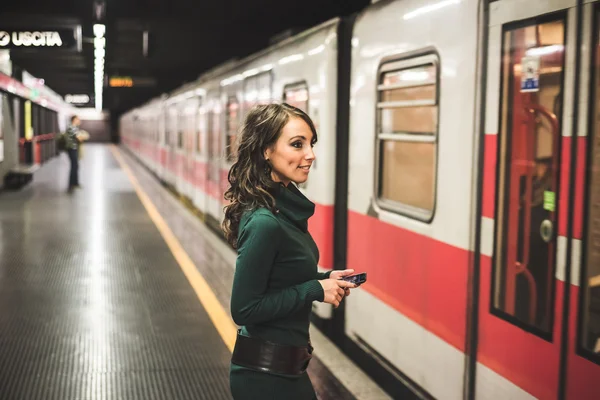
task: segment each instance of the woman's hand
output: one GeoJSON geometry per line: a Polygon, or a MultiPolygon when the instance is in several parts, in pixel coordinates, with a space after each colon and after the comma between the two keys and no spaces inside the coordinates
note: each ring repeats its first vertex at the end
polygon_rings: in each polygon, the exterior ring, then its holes
{"type": "Polygon", "coordinates": [[[333,279],[329,278],[331,279],[319,280],[319,282],[323,288],[324,292],[324,303],[332,304],[336,308],[337,308],[346,294],[350,288],[355,288],[356,286],[354,283],[348,282],[338,279],[333,279]]]}
{"type": "MultiPolygon", "coordinates": [[[[330,277],[332,279],[340,279],[345,276],[348,276],[353,274],[355,270],[353,269],[347,269],[345,270],[336,270],[331,272],[330,277]]],[[[350,294],[350,289],[345,289],[345,295],[343,296],[348,297],[350,294]]]]}

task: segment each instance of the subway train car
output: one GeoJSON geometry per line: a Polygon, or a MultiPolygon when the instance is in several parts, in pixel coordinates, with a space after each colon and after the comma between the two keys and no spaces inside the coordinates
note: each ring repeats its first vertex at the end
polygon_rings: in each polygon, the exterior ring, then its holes
{"type": "Polygon", "coordinates": [[[597,119],[600,96],[600,2],[587,0],[403,0],[376,1],[357,16],[337,18],[240,61],[232,61],[204,74],[192,83],[124,115],[121,120],[122,143],[163,180],[193,203],[215,229],[222,218],[226,174],[235,152],[235,138],[246,111],[257,103],[285,101],[308,111],[319,130],[315,168],[301,189],[317,206],[309,227],[321,251],[320,268],[351,268],[368,273],[368,281],[337,310],[320,304],[314,321],[395,398],[410,392],[421,398],[542,399],[600,399],[600,386],[593,382],[600,374],[600,132],[597,119]]]}

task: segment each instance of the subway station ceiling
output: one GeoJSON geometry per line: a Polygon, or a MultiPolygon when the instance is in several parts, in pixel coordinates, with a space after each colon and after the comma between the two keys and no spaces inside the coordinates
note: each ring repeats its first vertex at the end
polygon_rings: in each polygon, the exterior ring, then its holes
{"type": "MultiPolygon", "coordinates": [[[[219,0],[215,1],[185,0],[4,0],[0,6],[0,45],[3,41],[2,32],[72,30],[75,40],[72,46],[65,48],[54,46],[13,46],[9,53],[15,71],[25,70],[36,77],[44,79],[45,84],[61,95],[76,94],[88,94],[91,99],[89,106],[93,106],[94,84],[94,24],[104,24],[106,28],[103,101],[104,108],[118,114],[142,103],[148,99],[171,90],[186,82],[196,79],[200,73],[231,58],[242,58],[268,45],[270,40],[286,31],[298,32],[339,15],[347,15],[362,10],[371,0],[314,0],[292,1],[260,0],[219,0]],[[110,77],[133,77],[134,87],[111,87],[107,85],[110,77]]],[[[52,37],[32,38],[50,44],[52,37]]]]}

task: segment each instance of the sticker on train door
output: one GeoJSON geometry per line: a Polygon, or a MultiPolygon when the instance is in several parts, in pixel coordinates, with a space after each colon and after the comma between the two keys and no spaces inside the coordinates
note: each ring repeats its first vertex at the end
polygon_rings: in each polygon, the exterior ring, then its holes
{"type": "Polygon", "coordinates": [[[521,92],[535,92],[539,91],[539,80],[540,60],[540,56],[526,56],[522,58],[521,63],[522,70],[521,77],[521,92]]]}

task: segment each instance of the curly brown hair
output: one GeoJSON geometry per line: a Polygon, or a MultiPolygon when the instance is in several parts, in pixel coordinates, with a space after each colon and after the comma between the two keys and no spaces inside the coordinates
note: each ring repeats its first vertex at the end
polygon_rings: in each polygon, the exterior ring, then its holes
{"type": "Polygon", "coordinates": [[[244,212],[254,210],[261,207],[274,211],[275,205],[275,200],[274,196],[279,183],[273,181],[271,174],[272,168],[270,164],[265,158],[265,151],[275,145],[284,127],[291,118],[300,118],[308,124],[313,134],[312,144],[317,142],[317,134],[313,122],[307,114],[301,110],[286,103],[278,104],[259,105],[251,109],[246,117],[240,136],[236,159],[227,175],[230,186],[223,196],[230,203],[224,208],[225,216],[222,226],[226,239],[233,247],[237,249],[237,238],[241,219],[244,212]]]}

